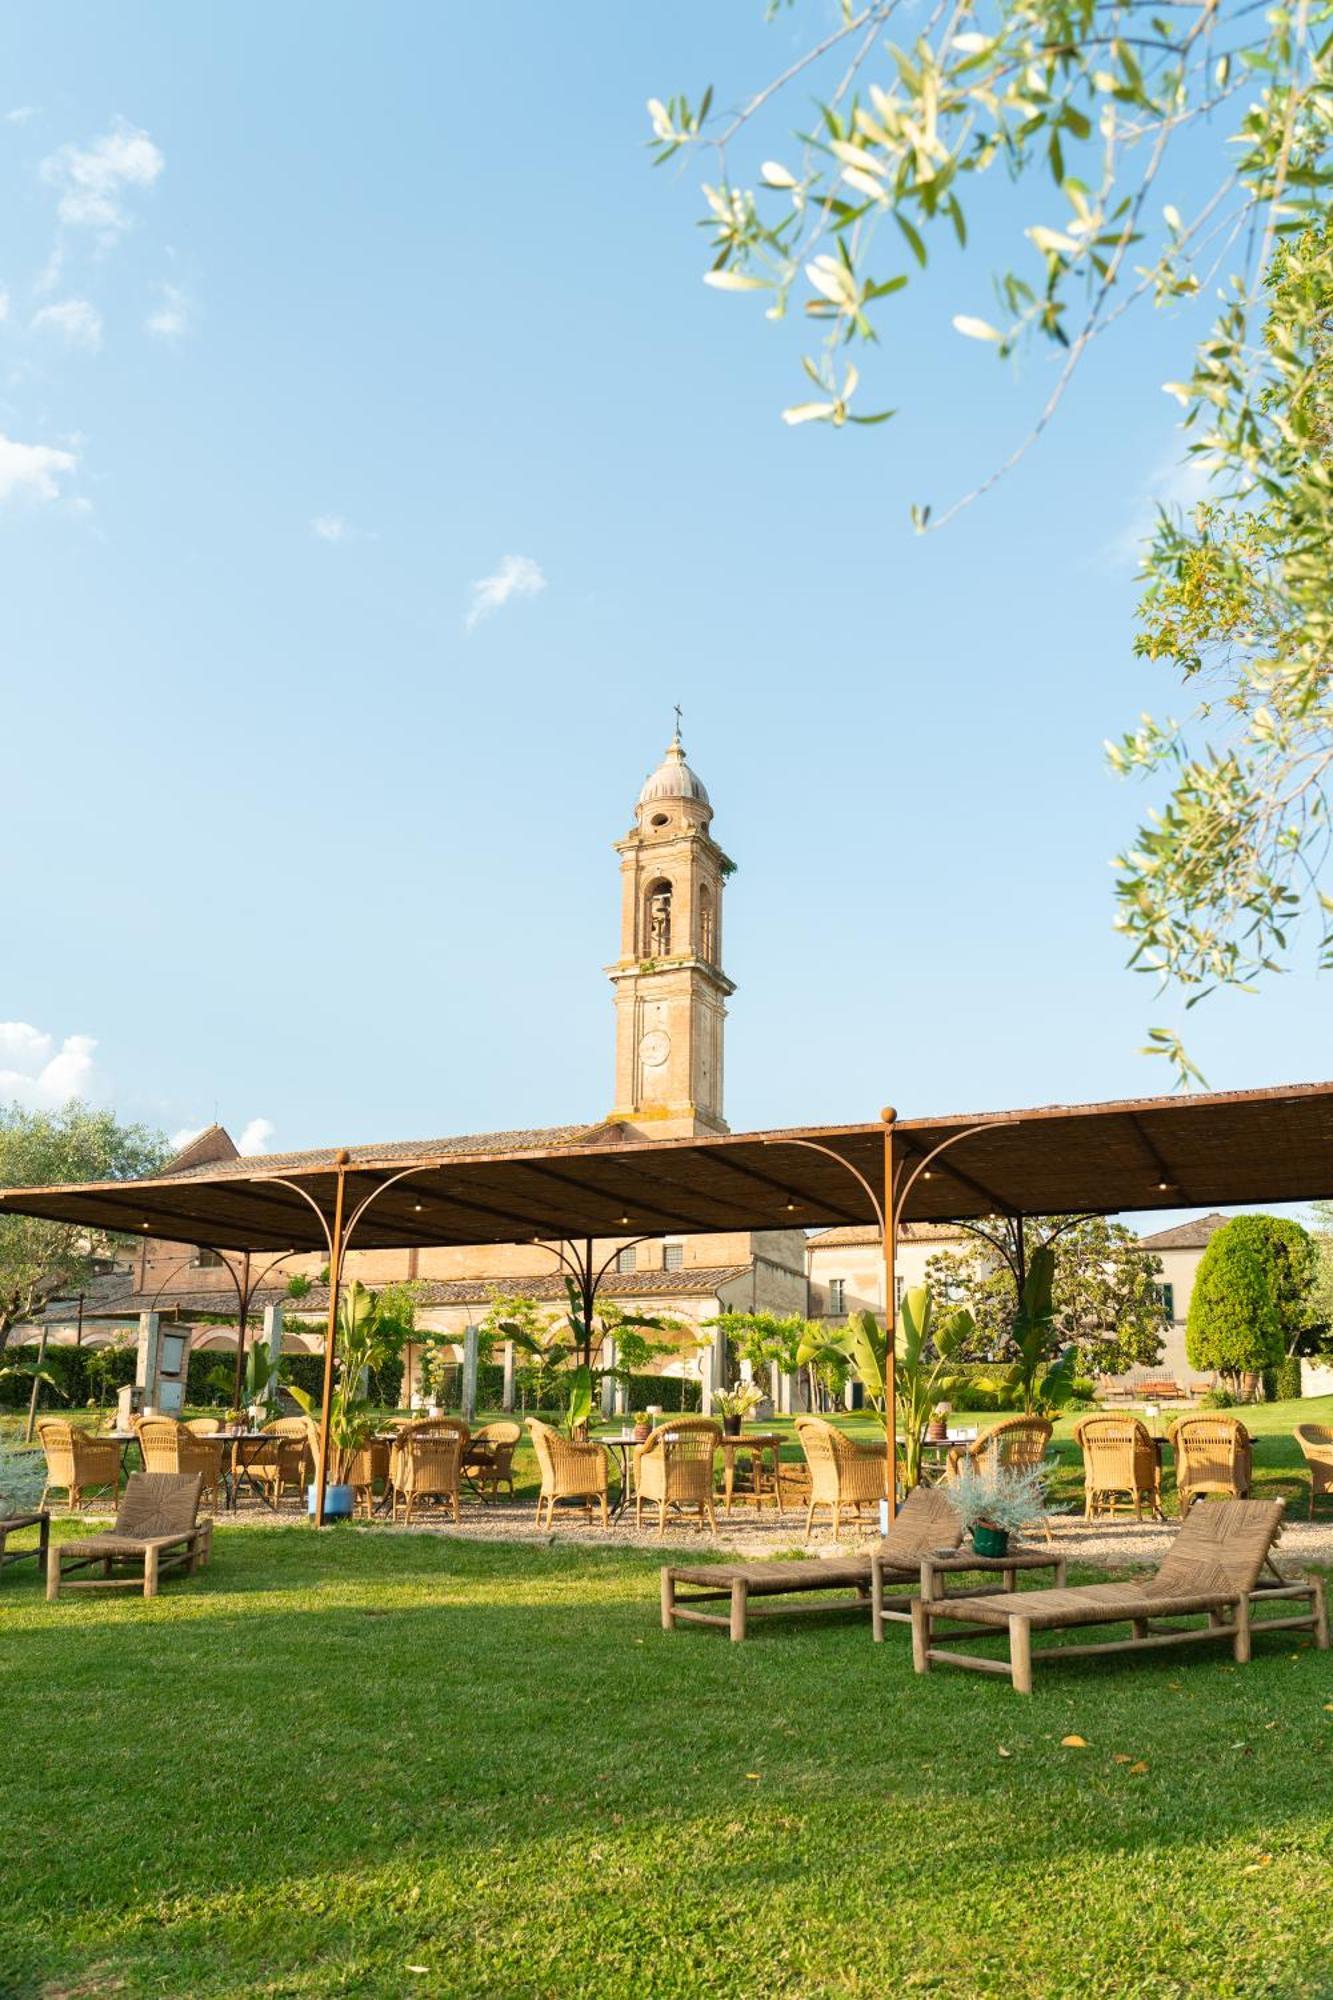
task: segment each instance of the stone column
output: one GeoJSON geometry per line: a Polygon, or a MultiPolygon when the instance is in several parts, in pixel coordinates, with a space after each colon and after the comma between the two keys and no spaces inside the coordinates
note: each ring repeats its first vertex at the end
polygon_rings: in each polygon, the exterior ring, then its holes
{"type": "Polygon", "coordinates": [[[503,1352],[503,1370],[502,1409],[507,1413],[512,1413],[515,1405],[515,1345],[511,1340],[504,1343],[503,1352]]]}
{"type": "Polygon", "coordinates": [[[463,1420],[469,1424],[475,1422],[477,1411],[478,1361],[478,1327],[470,1325],[465,1329],[462,1374],[461,1404],[463,1420]]]}
{"type": "Polygon", "coordinates": [[[144,1407],[157,1407],[158,1374],[160,1343],[160,1321],[158,1313],[151,1311],[140,1312],[137,1345],[135,1382],[142,1392],[141,1402],[144,1407]]]}
{"type": "Polygon", "coordinates": [[[282,1357],[283,1325],[283,1308],[281,1304],[272,1304],[265,1307],[263,1313],[263,1339],[267,1348],[271,1375],[276,1376],[282,1357]]]}
{"type": "MultiPolygon", "coordinates": [[[[604,1372],[600,1383],[600,1408],[604,1418],[611,1418],[615,1412],[618,1383],[610,1373],[604,1372]]],[[[617,1359],[617,1344],[608,1334],[602,1342],[600,1366],[605,1371],[615,1367],[617,1359]]]]}
{"type": "Polygon", "coordinates": [[[716,1370],[716,1352],[714,1346],[700,1351],[699,1362],[701,1385],[701,1410],[703,1415],[710,1417],[713,1413],[713,1398],[718,1386],[716,1370]]]}

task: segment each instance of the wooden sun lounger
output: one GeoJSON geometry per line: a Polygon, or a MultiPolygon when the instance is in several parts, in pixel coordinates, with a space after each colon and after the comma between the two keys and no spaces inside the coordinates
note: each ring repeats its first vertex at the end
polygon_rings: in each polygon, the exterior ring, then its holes
{"type": "Polygon", "coordinates": [[[1237,1662],[1250,1660],[1252,1628],[1264,1632],[1312,1628],[1317,1646],[1326,1650],[1329,1640],[1324,1584],[1317,1577],[1261,1582],[1261,1575],[1281,1526],[1283,1501],[1236,1500],[1200,1505],[1189,1514],[1155,1575],[1138,1581],[1032,1590],[1012,1595],[969,1598],[965,1612],[948,1609],[944,1599],[918,1599],[911,1608],[915,1671],[927,1674],[936,1663],[954,1665],[1010,1678],[1017,1692],[1032,1693],[1033,1632],[1128,1623],[1131,1638],[1043,1649],[1046,1657],[1057,1663],[1076,1658],[1134,1652],[1213,1639],[1230,1642],[1237,1662]],[[1008,1633],[1008,1659],[967,1654],[936,1643],[935,1627],[969,1623],[943,1636],[951,1639],[1008,1633]],[[1298,1615],[1251,1620],[1255,1601],[1304,1600],[1308,1608],[1298,1615]],[[1205,1614],[1206,1624],[1184,1626],[1159,1622],[1205,1614]]]}
{"type": "MultiPolygon", "coordinates": [[[[679,1620],[727,1630],[733,1642],[744,1641],[750,1617],[775,1617],[813,1611],[871,1611],[872,1552],[844,1558],[775,1560],[664,1568],[661,1574],[661,1614],[663,1630],[671,1631],[679,1620]],[[853,1597],[839,1602],[755,1605],[753,1599],[849,1591],[853,1597]],[[701,1604],[728,1602],[727,1613],[700,1609],[701,1604]]],[[[961,1537],[957,1514],[938,1489],[920,1487],[906,1498],[887,1537],[877,1547],[881,1567],[895,1581],[917,1584],[922,1560],[956,1548],[961,1537]]]]}
{"type": "Polygon", "coordinates": [[[47,1570],[47,1601],[56,1600],[62,1588],[141,1588],[144,1598],[156,1597],[161,1576],[182,1569],[194,1574],[207,1561],[211,1546],[212,1522],[196,1520],[202,1484],[201,1474],[138,1473],[131,1475],[120,1504],[114,1529],[58,1543],[51,1549],[47,1570]],[[96,1572],[85,1576],[69,1573],[84,1570],[96,1572]]]}

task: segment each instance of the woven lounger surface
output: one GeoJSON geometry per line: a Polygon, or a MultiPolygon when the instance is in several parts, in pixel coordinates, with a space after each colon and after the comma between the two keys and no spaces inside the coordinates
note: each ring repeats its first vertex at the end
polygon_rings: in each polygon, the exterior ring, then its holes
{"type": "Polygon", "coordinates": [[[668,1572],[674,1581],[705,1589],[723,1590],[742,1580],[754,1594],[778,1594],[869,1585],[871,1576],[870,1556],[834,1560],[803,1559],[726,1563],[686,1568],[673,1566],[668,1572]]]}
{"type": "Polygon", "coordinates": [[[1016,1615],[1028,1620],[1035,1630],[1085,1624],[1089,1625],[1202,1612],[1230,1603],[1243,1593],[1236,1590],[1173,1594],[1155,1593],[1138,1584],[1123,1583],[1039,1589],[1015,1594],[970,1597],[960,1615],[973,1622],[1004,1626],[1016,1615]]]}

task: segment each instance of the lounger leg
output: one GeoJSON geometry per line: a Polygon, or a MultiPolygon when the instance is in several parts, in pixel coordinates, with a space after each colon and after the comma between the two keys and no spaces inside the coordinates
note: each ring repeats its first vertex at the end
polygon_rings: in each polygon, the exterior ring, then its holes
{"type": "Polygon", "coordinates": [[[1149,1633],[1148,1620],[1141,1618],[1135,1618],[1130,1621],[1131,1625],[1132,1635],[1135,1640],[1145,1640],[1149,1633]]]}
{"type": "Polygon", "coordinates": [[[884,1622],[883,1613],[884,1591],[882,1565],[877,1561],[873,1561],[872,1566],[871,1601],[872,1621],[872,1641],[882,1644],[884,1637],[884,1622]]]}
{"type": "Polygon", "coordinates": [[[1311,1578],[1311,1606],[1313,1617],[1313,1628],[1316,1647],[1322,1650],[1329,1650],[1329,1629],[1326,1588],[1322,1578],[1311,1578]]]}
{"type": "Polygon", "coordinates": [[[925,1605],[919,1597],[911,1601],[912,1642],[914,1670],[919,1674],[928,1674],[931,1669],[929,1657],[929,1624],[925,1605]]]}
{"type": "Polygon", "coordinates": [[[1026,1694],[1032,1694],[1031,1625],[1030,1618],[1014,1616],[1009,1619],[1011,1681],[1015,1691],[1026,1694]]]}
{"type": "Polygon", "coordinates": [[[51,1550],[48,1558],[46,1570],[46,1598],[48,1602],[55,1602],[59,1593],[61,1577],[61,1560],[58,1547],[51,1550]]]}
{"type": "Polygon", "coordinates": [[[668,1569],[664,1568],[661,1574],[661,1621],[663,1630],[672,1631],[675,1627],[674,1607],[675,1603],[675,1583],[673,1573],[668,1569]]]}
{"type": "Polygon", "coordinates": [[[733,1644],[743,1642],[746,1636],[747,1584],[743,1577],[738,1577],[732,1582],[730,1613],[730,1638],[733,1644]]]}
{"type": "Polygon", "coordinates": [[[159,1581],[159,1566],[160,1552],[156,1547],[145,1550],[144,1577],[144,1599],[155,1597],[158,1593],[159,1581]]]}
{"type": "Polygon", "coordinates": [[[1243,1595],[1236,1601],[1235,1612],[1235,1635],[1233,1647],[1233,1657],[1237,1663],[1248,1663],[1251,1658],[1250,1606],[1248,1596],[1243,1595]]]}

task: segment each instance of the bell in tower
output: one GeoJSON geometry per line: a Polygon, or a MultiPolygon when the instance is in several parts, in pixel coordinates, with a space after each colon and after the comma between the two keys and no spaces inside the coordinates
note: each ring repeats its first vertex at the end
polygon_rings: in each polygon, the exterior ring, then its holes
{"type": "Polygon", "coordinates": [[[733,866],[711,836],[712,810],[706,789],[686,760],[678,726],[661,763],[639,792],[634,827],[618,844],[622,879],[621,956],[607,971],[616,992],[616,1106],[610,1117],[648,1136],[675,1137],[727,1130],[723,1109],[723,1030],[727,998],[735,988],[720,968],[722,891],[733,866]]]}

